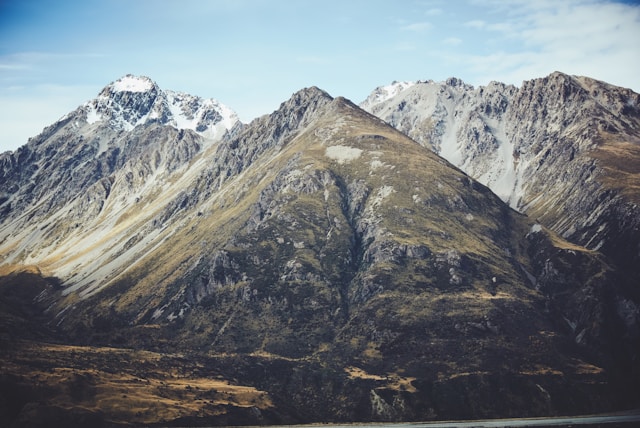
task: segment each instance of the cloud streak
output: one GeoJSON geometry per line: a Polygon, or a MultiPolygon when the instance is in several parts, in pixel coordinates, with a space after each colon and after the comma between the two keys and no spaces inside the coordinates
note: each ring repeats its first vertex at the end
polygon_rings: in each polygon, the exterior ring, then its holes
{"type": "Polygon", "coordinates": [[[432,28],[432,24],[428,22],[416,22],[418,23],[413,23],[406,25],[401,26],[400,28],[402,31],[415,32],[423,32],[428,30],[432,28]]]}
{"type": "Polygon", "coordinates": [[[449,46],[457,46],[461,44],[462,44],[463,40],[459,38],[455,37],[449,37],[442,40],[442,43],[449,46]]]}
{"type": "Polygon", "coordinates": [[[473,54],[458,54],[450,55],[456,62],[468,64],[476,75],[476,81],[501,80],[518,84],[523,80],[545,75],[555,70],[559,70],[573,74],[581,74],[640,90],[640,79],[637,72],[640,66],[640,50],[637,43],[640,38],[640,7],[620,3],[579,0],[569,0],[562,2],[525,2],[517,0],[497,2],[489,0],[475,3],[492,9],[496,17],[498,11],[508,8],[507,20],[492,22],[481,20],[466,21],[463,26],[479,31],[490,32],[515,44],[508,48],[483,55],[473,54]],[[626,62],[628,67],[611,67],[626,62]]]}

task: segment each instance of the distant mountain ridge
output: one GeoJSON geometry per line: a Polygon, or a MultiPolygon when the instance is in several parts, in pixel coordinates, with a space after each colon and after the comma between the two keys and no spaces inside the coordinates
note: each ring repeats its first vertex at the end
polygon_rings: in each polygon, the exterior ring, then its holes
{"type": "MultiPolygon", "coordinates": [[[[585,176],[582,147],[614,146],[634,153],[635,111],[631,106],[607,122],[617,138],[599,143],[592,139],[608,117],[583,119],[601,104],[558,107],[584,95],[570,78],[556,74],[524,85],[525,92],[500,84],[474,89],[459,80],[397,84],[377,91],[364,106],[380,117],[314,86],[297,91],[274,112],[244,124],[218,103],[159,89],[149,78],[124,76],[15,152],[0,156],[0,391],[18,391],[0,405],[0,420],[8,422],[109,425],[237,425],[463,419],[605,412],[634,408],[640,403],[638,356],[640,352],[640,305],[634,267],[554,233],[550,215],[529,218],[509,207],[495,192],[435,153],[456,153],[462,167],[490,171],[491,159],[503,159],[492,174],[506,183],[508,173],[522,180],[515,207],[532,198],[532,190],[545,184],[535,173],[585,185],[571,189],[555,182],[541,190],[582,225],[584,209],[566,194],[594,207],[593,218],[608,245],[634,244],[633,160],[618,191],[601,175],[585,176]],[[611,217],[613,207],[628,207],[627,217],[611,217]],[[543,109],[551,124],[530,118],[543,109]],[[517,124],[506,124],[505,116],[521,118],[517,124]],[[624,236],[610,233],[617,224],[624,236]],[[574,163],[563,161],[572,150],[574,163]]],[[[609,95],[597,92],[611,111],[621,106],[615,87],[609,95]]]]}
{"type": "Polygon", "coordinates": [[[217,101],[212,99],[204,99],[184,93],[167,90],[163,91],[148,77],[138,77],[131,75],[127,75],[105,87],[96,98],[86,103],[81,107],[86,113],[86,120],[89,125],[99,121],[107,121],[112,127],[129,131],[139,124],[155,122],[165,125],[170,125],[180,129],[190,129],[206,137],[214,138],[233,126],[239,120],[235,112],[217,101]]]}
{"type": "Polygon", "coordinates": [[[578,77],[556,72],[547,77],[524,82],[520,88],[495,82],[476,88],[455,78],[439,83],[431,81],[397,83],[374,90],[361,106],[442,156],[487,186],[513,207],[537,219],[569,240],[592,249],[601,250],[633,271],[635,278],[640,282],[640,195],[637,191],[640,185],[640,94],[586,77],[578,77]]]}

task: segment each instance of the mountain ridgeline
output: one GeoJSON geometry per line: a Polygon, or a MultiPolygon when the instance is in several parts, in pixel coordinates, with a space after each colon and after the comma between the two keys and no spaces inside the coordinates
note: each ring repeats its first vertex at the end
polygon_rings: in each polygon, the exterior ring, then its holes
{"type": "Polygon", "coordinates": [[[485,87],[474,88],[455,78],[441,83],[430,81],[397,83],[376,89],[361,106],[442,156],[490,188],[511,206],[546,225],[565,238],[587,248],[603,252],[635,278],[635,283],[640,283],[637,266],[640,262],[640,196],[638,192],[640,143],[640,94],[586,77],[570,76],[557,72],[545,78],[524,82],[521,88],[494,82],[485,87]]]}
{"type": "Polygon", "coordinates": [[[275,111],[246,124],[219,102],[161,89],[150,79],[126,75],[14,152],[0,155],[0,371],[0,389],[16,392],[0,403],[0,419],[17,427],[49,422],[71,425],[232,425],[364,421],[404,421],[561,415],[626,410],[640,405],[639,255],[638,152],[640,145],[638,94],[597,81],[557,73],[514,87],[495,83],[475,89],[461,81],[396,83],[376,90],[359,106],[314,87],[301,89],[275,111]]]}

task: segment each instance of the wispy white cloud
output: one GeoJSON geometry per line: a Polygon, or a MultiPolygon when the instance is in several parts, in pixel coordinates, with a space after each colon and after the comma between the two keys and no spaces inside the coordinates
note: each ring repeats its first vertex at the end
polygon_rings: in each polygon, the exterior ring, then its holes
{"type": "Polygon", "coordinates": [[[408,42],[399,42],[394,45],[393,51],[394,50],[397,52],[403,52],[414,51],[417,49],[416,48],[415,44],[408,42]]]}
{"type": "Polygon", "coordinates": [[[432,24],[428,22],[416,22],[418,23],[413,23],[401,26],[400,28],[402,31],[417,32],[423,32],[428,30],[432,28],[432,24]]]}
{"type": "Polygon", "coordinates": [[[425,11],[425,16],[438,16],[443,14],[444,13],[443,9],[439,8],[431,8],[425,11]]]}
{"type": "Polygon", "coordinates": [[[504,37],[505,36],[513,36],[517,34],[521,29],[519,26],[511,22],[501,22],[497,23],[494,23],[486,25],[483,27],[490,31],[502,33],[504,37]]]}
{"type": "Polygon", "coordinates": [[[31,51],[26,51],[22,52],[17,52],[6,55],[0,55],[0,90],[2,90],[3,83],[10,82],[20,81],[28,79],[31,73],[44,73],[48,72],[53,64],[61,64],[74,62],[79,63],[85,62],[91,60],[105,57],[106,56],[98,53],[64,53],[31,51]]]}
{"type": "Polygon", "coordinates": [[[463,25],[466,27],[478,29],[482,29],[486,27],[487,23],[485,21],[481,20],[472,20],[465,22],[463,25]]]}
{"type": "Polygon", "coordinates": [[[25,64],[9,63],[1,63],[0,61],[0,71],[20,71],[29,69],[29,66],[25,64]]]}
{"type": "Polygon", "coordinates": [[[304,55],[296,58],[296,61],[300,63],[312,64],[319,65],[324,65],[329,64],[333,61],[330,58],[322,56],[314,55],[304,55]]]}
{"type": "Polygon", "coordinates": [[[7,63],[20,64],[29,64],[40,63],[48,61],[59,60],[94,58],[100,58],[106,55],[94,52],[82,53],[54,52],[30,51],[22,51],[0,56],[0,61],[7,63]]]}
{"type": "Polygon", "coordinates": [[[524,80],[545,75],[557,69],[572,74],[581,74],[640,90],[640,76],[637,72],[640,66],[640,50],[637,45],[640,38],[640,6],[606,1],[584,0],[549,1],[491,0],[476,0],[472,3],[489,8],[493,15],[501,19],[494,22],[475,20],[465,22],[464,27],[491,32],[500,36],[491,42],[503,48],[485,55],[472,54],[462,55],[455,61],[468,64],[479,81],[502,80],[517,84],[524,80]],[[627,63],[623,68],[618,65],[627,63]]]}
{"type": "Polygon", "coordinates": [[[451,46],[455,46],[460,45],[463,41],[462,39],[455,37],[449,37],[442,40],[442,42],[443,44],[451,46]]]}

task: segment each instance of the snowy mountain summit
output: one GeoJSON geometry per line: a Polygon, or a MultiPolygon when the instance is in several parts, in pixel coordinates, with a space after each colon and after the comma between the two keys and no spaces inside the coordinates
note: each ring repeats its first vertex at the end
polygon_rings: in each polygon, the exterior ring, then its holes
{"type": "Polygon", "coordinates": [[[165,125],[170,125],[180,129],[190,129],[207,138],[215,138],[238,122],[237,114],[226,106],[213,99],[206,99],[180,92],[166,90],[162,91],[154,81],[144,76],[135,76],[129,74],[108,85],[99,93],[98,97],[85,103],[81,108],[88,124],[101,123],[108,123],[110,127],[120,130],[131,130],[138,125],[153,122],[165,125]]]}
{"type": "Polygon", "coordinates": [[[360,107],[368,111],[375,106],[391,99],[400,93],[421,82],[405,81],[394,81],[390,84],[377,87],[360,105],[360,107]]]}

